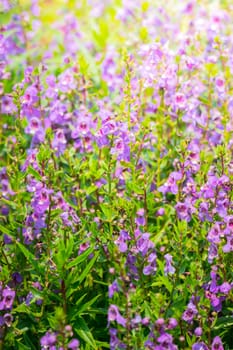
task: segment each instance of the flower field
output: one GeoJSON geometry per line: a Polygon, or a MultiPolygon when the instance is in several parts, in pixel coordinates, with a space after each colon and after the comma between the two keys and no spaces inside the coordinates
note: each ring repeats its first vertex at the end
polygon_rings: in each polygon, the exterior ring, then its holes
{"type": "Polygon", "coordinates": [[[0,350],[179,350],[233,350],[233,4],[231,0],[166,0],[0,0],[0,280],[0,350]]]}

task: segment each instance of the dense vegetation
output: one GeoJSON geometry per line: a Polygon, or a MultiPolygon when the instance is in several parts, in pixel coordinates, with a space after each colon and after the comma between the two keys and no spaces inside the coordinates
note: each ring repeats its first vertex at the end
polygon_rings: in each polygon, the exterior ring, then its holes
{"type": "Polygon", "coordinates": [[[138,0],[20,1],[0,0],[0,208],[0,350],[68,349],[189,350],[233,350],[233,252],[233,34],[233,7],[230,1],[154,1],[138,0]]]}

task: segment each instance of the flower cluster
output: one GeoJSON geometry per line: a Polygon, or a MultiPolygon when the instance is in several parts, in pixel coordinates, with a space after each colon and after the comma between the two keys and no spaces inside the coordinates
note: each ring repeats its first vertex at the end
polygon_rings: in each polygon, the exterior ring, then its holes
{"type": "Polygon", "coordinates": [[[4,0],[0,5],[0,130],[0,274],[0,346],[6,350],[36,348],[55,350],[94,348],[175,350],[180,349],[204,350],[231,348],[232,309],[233,193],[233,112],[232,85],[233,66],[232,1],[168,1],[161,5],[160,1],[129,0],[120,2],[116,0],[63,2],[50,1],[48,8],[45,1],[33,0],[21,3],[4,0]]]}
{"type": "Polygon", "coordinates": [[[0,335],[1,333],[4,337],[4,334],[6,331],[5,327],[11,327],[13,321],[13,317],[11,313],[15,297],[15,291],[6,285],[5,289],[1,283],[0,288],[0,335]]]}

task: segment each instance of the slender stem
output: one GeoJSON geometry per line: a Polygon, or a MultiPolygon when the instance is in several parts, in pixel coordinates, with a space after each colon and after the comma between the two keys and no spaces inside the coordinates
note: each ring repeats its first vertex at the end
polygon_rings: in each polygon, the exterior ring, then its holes
{"type": "Polygon", "coordinates": [[[146,188],[144,188],[144,202],[145,218],[146,222],[145,225],[145,230],[147,230],[148,224],[148,212],[147,199],[147,195],[146,188]]]}
{"type": "Polygon", "coordinates": [[[67,313],[67,306],[66,291],[65,281],[66,280],[62,279],[61,284],[61,290],[63,301],[63,309],[65,317],[66,317],[67,313]]]}
{"type": "Polygon", "coordinates": [[[9,269],[10,270],[11,270],[11,266],[8,260],[7,256],[4,251],[4,249],[5,248],[1,247],[1,251],[4,258],[9,269]]]}

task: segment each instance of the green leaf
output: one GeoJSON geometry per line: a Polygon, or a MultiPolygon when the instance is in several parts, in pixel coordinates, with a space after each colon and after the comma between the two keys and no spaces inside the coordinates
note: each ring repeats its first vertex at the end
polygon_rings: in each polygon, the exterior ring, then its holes
{"type": "Polygon", "coordinates": [[[99,254],[99,252],[96,252],[94,257],[92,258],[83,271],[77,281],[80,283],[84,282],[83,281],[86,277],[90,271],[96,261],[99,254]]]}
{"type": "Polygon", "coordinates": [[[215,326],[214,327],[215,330],[224,328],[233,327],[233,316],[226,316],[224,317],[220,317],[217,321],[215,326]]]}
{"type": "Polygon", "coordinates": [[[191,337],[189,336],[187,332],[186,333],[186,339],[189,346],[191,348],[193,342],[191,337]]]}
{"type": "Polygon", "coordinates": [[[108,207],[110,206],[106,204],[102,204],[101,207],[102,212],[103,212],[105,217],[107,221],[111,221],[116,217],[116,213],[114,213],[112,208],[108,207]]]}
{"type": "Polygon", "coordinates": [[[152,283],[152,286],[159,286],[164,285],[167,289],[169,292],[170,294],[172,291],[173,287],[172,282],[171,284],[167,277],[163,276],[159,276],[158,281],[154,283],[152,283]]]}
{"type": "Polygon", "coordinates": [[[110,347],[110,345],[108,343],[99,341],[96,341],[96,343],[98,347],[98,348],[103,347],[109,349],[110,347]]]}
{"type": "Polygon", "coordinates": [[[24,255],[30,262],[34,260],[35,258],[33,254],[23,245],[20,242],[16,241],[16,243],[20,249],[21,251],[24,255]]]}
{"type": "Polygon", "coordinates": [[[6,234],[10,236],[11,236],[11,231],[7,228],[4,226],[3,227],[0,223],[0,230],[1,232],[6,234]]]}
{"type": "Polygon", "coordinates": [[[101,296],[99,295],[96,296],[86,303],[82,305],[79,308],[77,315],[81,315],[84,311],[89,310],[87,309],[91,307],[90,306],[94,304],[96,300],[101,296]]]}
{"type": "Polygon", "coordinates": [[[87,190],[85,190],[87,195],[89,195],[97,190],[98,188],[98,187],[94,185],[93,186],[89,186],[89,187],[85,189],[87,190]]]}
{"type": "Polygon", "coordinates": [[[209,62],[204,64],[205,68],[205,69],[207,72],[209,76],[214,77],[217,75],[218,71],[218,67],[215,63],[209,62]]]}
{"type": "Polygon", "coordinates": [[[17,306],[17,307],[13,309],[13,314],[17,312],[18,313],[28,313],[26,314],[30,313],[30,311],[26,304],[22,303],[21,304],[17,306]]]}
{"type": "Polygon", "coordinates": [[[87,293],[83,294],[85,295],[82,295],[76,303],[76,306],[79,306],[85,297],[86,297],[87,293]]]}
{"type": "Polygon", "coordinates": [[[36,270],[39,272],[41,272],[37,260],[35,260],[35,256],[22,244],[20,242],[16,241],[16,243],[21,251],[25,257],[35,269],[36,270]]]}
{"type": "Polygon", "coordinates": [[[79,335],[79,337],[83,340],[93,348],[97,350],[98,348],[91,332],[83,318],[79,317],[81,318],[76,319],[75,324],[78,326],[75,328],[75,332],[79,335]]]}
{"type": "Polygon", "coordinates": [[[32,175],[33,175],[36,180],[41,181],[41,176],[38,171],[36,171],[33,167],[29,166],[27,169],[27,172],[32,175]]]}
{"type": "Polygon", "coordinates": [[[17,204],[14,202],[2,197],[1,200],[2,202],[8,205],[14,209],[17,207],[17,204]]]}
{"type": "Polygon", "coordinates": [[[93,247],[88,248],[84,253],[83,253],[75,258],[74,260],[67,264],[67,269],[69,269],[80,264],[82,262],[86,260],[89,255],[93,252],[93,247]]]}
{"type": "Polygon", "coordinates": [[[31,347],[29,347],[20,342],[17,342],[18,350],[31,350],[31,347]]]}

